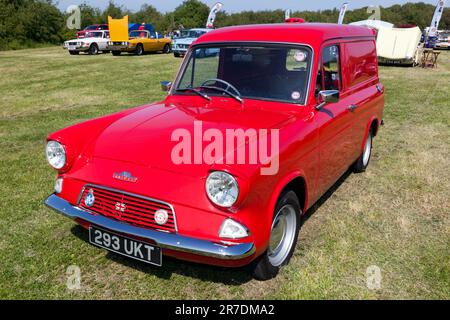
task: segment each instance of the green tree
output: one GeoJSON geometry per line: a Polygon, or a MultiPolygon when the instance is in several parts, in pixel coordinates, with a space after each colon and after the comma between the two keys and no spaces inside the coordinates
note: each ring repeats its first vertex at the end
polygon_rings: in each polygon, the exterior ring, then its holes
{"type": "Polygon", "coordinates": [[[113,0],[110,0],[108,5],[104,11],[103,10],[102,18],[102,22],[107,23],[108,19],[108,16],[110,16],[115,19],[119,19],[126,15],[125,10],[122,6],[119,6],[115,4],[113,0]]]}
{"type": "Polygon", "coordinates": [[[207,5],[197,0],[185,0],[181,5],[177,7],[173,13],[175,23],[178,27],[180,25],[186,28],[204,27],[206,24],[208,16],[210,10],[207,5]]]}
{"type": "Polygon", "coordinates": [[[84,3],[79,6],[80,7],[81,17],[81,28],[83,29],[88,26],[90,25],[103,23],[108,22],[103,20],[102,19],[102,13],[100,9],[96,8],[93,7],[85,3],[84,3]]]}

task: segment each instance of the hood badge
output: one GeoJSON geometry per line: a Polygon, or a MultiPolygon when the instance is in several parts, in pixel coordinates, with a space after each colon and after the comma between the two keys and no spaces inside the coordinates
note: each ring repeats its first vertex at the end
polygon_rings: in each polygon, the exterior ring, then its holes
{"type": "Polygon", "coordinates": [[[130,172],[129,172],[123,171],[125,172],[118,173],[114,173],[113,176],[114,179],[126,182],[136,183],[138,180],[138,178],[133,176],[130,172]]]}

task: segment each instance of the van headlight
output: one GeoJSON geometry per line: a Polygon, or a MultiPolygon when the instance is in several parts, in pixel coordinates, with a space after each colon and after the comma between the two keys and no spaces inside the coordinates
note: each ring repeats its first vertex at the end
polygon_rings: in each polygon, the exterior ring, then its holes
{"type": "Polygon", "coordinates": [[[59,170],[63,168],[66,164],[66,153],[65,149],[63,145],[55,141],[49,141],[47,144],[46,149],[46,153],[47,159],[49,163],[54,169],[59,170]]]}
{"type": "Polygon", "coordinates": [[[238,198],[239,194],[239,187],[237,182],[235,178],[231,175],[225,172],[219,171],[214,172],[210,173],[206,181],[206,191],[209,198],[213,203],[221,207],[225,208],[229,208],[233,206],[236,202],[238,198]]]}

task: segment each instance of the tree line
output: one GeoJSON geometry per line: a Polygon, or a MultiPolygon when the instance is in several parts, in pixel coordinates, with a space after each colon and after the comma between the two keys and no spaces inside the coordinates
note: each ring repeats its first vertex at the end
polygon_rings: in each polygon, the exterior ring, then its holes
{"type": "MultiPolygon", "coordinates": [[[[66,25],[68,14],[59,10],[53,0],[0,0],[0,50],[39,46],[39,45],[58,44],[63,41],[74,37],[75,30],[69,30],[66,25]]],[[[186,0],[182,3],[172,12],[162,13],[149,4],[145,4],[137,11],[133,12],[122,6],[116,4],[111,0],[104,10],[91,6],[85,3],[80,6],[81,14],[81,28],[92,24],[107,23],[108,15],[118,19],[128,14],[131,22],[140,23],[144,22],[153,24],[157,30],[163,33],[182,28],[204,27],[210,10],[207,5],[197,0],[186,0]]],[[[381,19],[397,25],[417,25],[422,29],[429,26],[435,9],[434,5],[426,4],[421,2],[380,8],[381,19]]],[[[284,9],[268,11],[246,11],[235,13],[220,12],[217,16],[215,26],[219,27],[248,24],[269,23],[275,23],[284,21],[284,9]]],[[[311,22],[337,22],[339,13],[337,7],[329,10],[313,11],[301,11],[293,12],[292,17],[300,17],[311,22]]],[[[347,11],[344,23],[368,19],[374,13],[366,7],[347,11]]],[[[440,25],[440,29],[450,29],[450,10],[446,7],[440,25]]]]}

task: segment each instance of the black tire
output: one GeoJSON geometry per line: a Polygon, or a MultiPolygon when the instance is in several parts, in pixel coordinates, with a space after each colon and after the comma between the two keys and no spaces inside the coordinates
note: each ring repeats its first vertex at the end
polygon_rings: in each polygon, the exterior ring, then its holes
{"type": "Polygon", "coordinates": [[[169,44],[166,44],[163,49],[163,53],[165,54],[169,54],[171,52],[171,48],[169,44]]]}
{"type": "Polygon", "coordinates": [[[353,167],[353,171],[356,173],[361,173],[365,172],[370,163],[371,157],[372,156],[373,142],[374,135],[372,129],[370,129],[368,136],[365,143],[364,149],[361,155],[355,163],[353,167]]]}
{"type": "Polygon", "coordinates": [[[69,51],[70,55],[79,55],[79,51],[69,51]]]}
{"type": "Polygon", "coordinates": [[[95,43],[91,45],[88,51],[88,54],[91,55],[97,55],[99,53],[99,49],[97,45],[97,43],[96,45],[95,43]]]}
{"type": "Polygon", "coordinates": [[[120,51],[112,51],[112,55],[115,56],[120,56],[122,52],[120,51]]]}
{"type": "Polygon", "coordinates": [[[275,266],[271,261],[269,249],[253,263],[253,277],[258,280],[263,281],[269,280],[276,277],[282,267],[288,264],[295,250],[301,224],[301,219],[302,213],[299,201],[296,193],[290,190],[287,190],[280,196],[274,212],[273,223],[282,209],[288,207],[292,208],[295,212],[295,222],[292,227],[295,228],[295,233],[293,236],[293,240],[289,249],[286,249],[285,258],[275,266]]]}
{"type": "Polygon", "coordinates": [[[174,52],[174,57],[179,58],[180,57],[180,53],[176,52],[174,52]]]}
{"type": "Polygon", "coordinates": [[[140,56],[142,56],[144,53],[144,49],[142,44],[138,44],[136,47],[135,51],[135,55],[140,56]]]}

